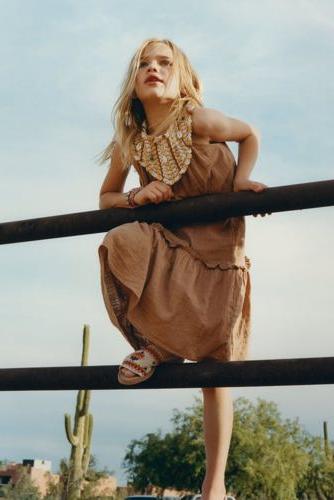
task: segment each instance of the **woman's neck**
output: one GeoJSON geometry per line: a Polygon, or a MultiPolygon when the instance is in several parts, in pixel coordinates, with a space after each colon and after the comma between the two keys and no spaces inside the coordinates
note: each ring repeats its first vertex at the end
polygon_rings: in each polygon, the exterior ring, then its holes
{"type": "Polygon", "coordinates": [[[166,119],[170,112],[172,105],[171,101],[164,103],[151,101],[143,102],[143,105],[145,112],[148,129],[148,133],[152,134],[162,122],[166,119]]]}

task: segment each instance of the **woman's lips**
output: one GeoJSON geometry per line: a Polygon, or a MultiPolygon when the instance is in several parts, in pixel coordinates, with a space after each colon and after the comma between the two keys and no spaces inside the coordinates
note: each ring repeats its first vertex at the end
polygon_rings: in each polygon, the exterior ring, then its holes
{"type": "Polygon", "coordinates": [[[153,83],[157,82],[158,83],[162,83],[162,81],[157,77],[150,76],[152,77],[148,77],[145,81],[145,83],[153,83]]]}

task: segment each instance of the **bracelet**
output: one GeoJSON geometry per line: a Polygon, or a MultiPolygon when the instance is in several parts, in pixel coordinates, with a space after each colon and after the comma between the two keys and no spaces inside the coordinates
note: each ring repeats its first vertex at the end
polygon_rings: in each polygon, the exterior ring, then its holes
{"type": "Polygon", "coordinates": [[[141,190],[142,189],[141,187],[137,187],[130,190],[130,191],[126,193],[127,197],[128,204],[130,208],[134,208],[140,205],[136,203],[134,199],[135,194],[141,190]]]}

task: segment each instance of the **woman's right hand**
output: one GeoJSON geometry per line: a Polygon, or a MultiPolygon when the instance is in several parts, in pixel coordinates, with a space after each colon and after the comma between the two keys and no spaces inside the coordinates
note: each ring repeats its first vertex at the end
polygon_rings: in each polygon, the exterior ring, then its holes
{"type": "Polygon", "coordinates": [[[149,203],[153,203],[158,204],[162,202],[167,201],[175,197],[172,188],[168,185],[161,181],[153,181],[148,184],[135,194],[134,199],[135,203],[139,205],[144,205],[149,203]]]}

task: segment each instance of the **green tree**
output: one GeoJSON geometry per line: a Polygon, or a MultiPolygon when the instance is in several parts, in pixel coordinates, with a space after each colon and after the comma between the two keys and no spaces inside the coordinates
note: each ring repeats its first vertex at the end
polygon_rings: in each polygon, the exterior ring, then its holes
{"type": "Polygon", "coordinates": [[[143,439],[131,441],[127,449],[123,464],[127,472],[129,483],[135,488],[143,492],[149,492],[153,485],[161,488],[161,494],[165,488],[189,489],[197,492],[200,488],[204,473],[204,445],[202,429],[202,408],[199,402],[183,413],[174,409],[172,419],[173,431],[163,436],[160,430],[155,433],[149,433],[143,439]]]}
{"type": "MultiPolygon", "coordinates": [[[[290,500],[301,498],[306,487],[311,492],[318,480],[324,480],[327,490],[334,489],[331,479],[331,463],[327,462],[323,452],[317,446],[317,439],[308,434],[300,425],[298,419],[292,420],[282,418],[275,403],[259,399],[255,405],[242,397],[235,401],[234,425],[226,476],[228,490],[234,493],[239,499],[290,500]]],[[[152,484],[162,489],[171,487],[199,492],[205,471],[204,443],[202,426],[203,412],[201,399],[197,398],[193,406],[182,412],[175,410],[172,419],[173,430],[163,436],[161,431],[147,434],[142,440],[132,440],[127,448],[123,464],[128,476],[129,483],[142,492],[147,491],[152,484]]]]}
{"type": "Polygon", "coordinates": [[[254,499],[292,500],[296,499],[297,485],[308,469],[309,457],[305,449],[305,442],[308,438],[308,434],[299,426],[298,419],[292,420],[282,420],[276,404],[259,399],[256,405],[245,399],[241,398],[236,401],[235,408],[235,419],[227,471],[227,486],[241,498],[254,499]]]}
{"type": "Polygon", "coordinates": [[[302,498],[304,500],[334,500],[334,462],[333,457],[326,454],[325,446],[321,439],[313,436],[306,445],[309,456],[309,465],[306,473],[298,484],[297,493],[298,498],[302,498]]]}

